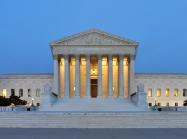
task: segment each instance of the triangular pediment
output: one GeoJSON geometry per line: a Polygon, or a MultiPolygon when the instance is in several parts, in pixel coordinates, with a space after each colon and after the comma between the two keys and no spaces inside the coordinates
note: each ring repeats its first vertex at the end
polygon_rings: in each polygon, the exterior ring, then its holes
{"type": "Polygon", "coordinates": [[[79,33],[74,35],[63,38],[57,41],[52,42],[51,45],[51,46],[58,45],[132,45],[137,46],[138,44],[137,42],[118,36],[108,33],[95,29],[91,29],[91,30],[84,32],[79,33]]]}

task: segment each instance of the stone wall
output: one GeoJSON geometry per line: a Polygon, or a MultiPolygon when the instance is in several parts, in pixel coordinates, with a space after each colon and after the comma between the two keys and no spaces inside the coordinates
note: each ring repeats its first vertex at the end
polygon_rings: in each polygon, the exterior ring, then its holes
{"type": "Polygon", "coordinates": [[[156,102],[156,103],[160,103],[161,106],[166,106],[168,102],[169,104],[169,106],[175,106],[175,103],[178,103],[178,106],[183,106],[183,101],[187,99],[187,96],[183,96],[183,89],[187,89],[187,74],[136,74],[135,77],[135,86],[136,86],[141,83],[144,84],[145,88],[145,92],[149,93],[148,92],[148,90],[152,89],[152,96],[151,94],[147,94],[147,97],[148,103],[152,103],[152,105],[155,105],[155,100],[156,102]],[[157,89],[161,89],[161,97],[157,96],[157,89]],[[178,96],[174,96],[174,90],[177,89],[178,89],[178,96]],[[169,96],[166,96],[166,89],[169,89],[169,96]]]}
{"type": "Polygon", "coordinates": [[[53,78],[52,80],[53,75],[51,74],[31,74],[27,75],[23,74],[25,75],[0,75],[0,94],[2,97],[3,89],[6,89],[7,95],[6,93],[6,97],[9,97],[11,94],[11,89],[14,89],[15,91],[15,95],[18,96],[19,96],[19,89],[23,89],[23,97],[20,98],[23,99],[31,103],[33,97],[34,99],[34,104],[40,103],[40,97],[44,90],[43,89],[44,85],[48,83],[49,84],[52,86],[53,78]],[[31,91],[31,95],[32,96],[28,97],[28,89],[32,90],[31,91]],[[39,89],[39,95],[36,94],[36,89],[39,89]]]}
{"type": "MultiPolygon", "coordinates": [[[[176,102],[177,104],[178,102],[178,106],[183,106],[183,101],[187,99],[187,96],[183,96],[183,89],[187,89],[187,74],[138,74],[138,72],[135,76],[135,87],[137,87],[140,83],[144,84],[146,94],[150,88],[151,90],[152,88],[152,96],[147,96],[148,103],[152,103],[152,105],[154,105],[156,99],[156,103],[161,103],[161,106],[166,106],[166,103],[169,103],[170,106],[174,106],[176,102]],[[159,97],[156,95],[157,89],[161,88],[161,96],[159,97]],[[178,96],[174,96],[174,89],[178,89],[178,96]],[[169,95],[168,98],[165,94],[166,89],[169,89],[169,95]]],[[[31,102],[31,99],[34,98],[34,102],[35,104],[40,102],[40,96],[36,96],[36,89],[40,89],[40,94],[43,93],[43,89],[44,85],[48,83],[48,84],[52,86],[53,82],[53,75],[51,74],[32,74],[26,75],[0,75],[0,95],[3,95],[3,89],[7,89],[7,96],[5,97],[9,97],[11,93],[11,89],[15,89],[15,95],[19,95],[19,89],[23,89],[23,95],[22,99],[29,101],[27,102],[31,102]],[[28,89],[31,89],[31,97],[28,97],[28,89]]]]}

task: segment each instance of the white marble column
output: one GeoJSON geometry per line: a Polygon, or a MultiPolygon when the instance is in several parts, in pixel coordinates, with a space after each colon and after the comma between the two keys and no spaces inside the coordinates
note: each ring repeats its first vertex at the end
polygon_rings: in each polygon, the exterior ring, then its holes
{"type": "Polygon", "coordinates": [[[130,95],[134,93],[135,92],[134,87],[134,73],[135,75],[134,71],[135,73],[134,68],[134,61],[135,57],[136,56],[132,55],[130,57],[130,65],[129,69],[130,67],[129,74],[129,84],[130,88],[129,92],[130,90],[129,95],[130,95]]]}
{"type": "Polygon", "coordinates": [[[53,84],[54,88],[54,90],[53,88],[55,95],[56,93],[59,97],[60,96],[59,85],[59,65],[58,56],[54,57],[54,74],[53,78],[54,82],[53,80],[54,86],[53,84]]]}
{"type": "Polygon", "coordinates": [[[80,57],[78,54],[75,58],[75,96],[80,96],[80,57]]]}
{"type": "Polygon", "coordinates": [[[70,72],[69,61],[69,57],[67,54],[65,57],[65,83],[64,81],[65,85],[65,91],[64,95],[65,97],[69,97],[69,93],[70,87],[69,88],[70,78],[70,72]]]}
{"type": "Polygon", "coordinates": [[[123,55],[119,55],[119,60],[118,73],[118,77],[119,85],[118,83],[119,93],[119,97],[123,97],[124,95],[124,64],[123,66],[124,56],[123,55]]]}
{"type": "Polygon", "coordinates": [[[102,57],[100,54],[98,57],[98,97],[102,97],[102,57]]]}
{"type": "Polygon", "coordinates": [[[108,57],[108,93],[109,97],[112,97],[113,95],[113,57],[114,56],[110,55],[108,57]]]}
{"type": "Polygon", "coordinates": [[[91,88],[90,81],[90,55],[87,55],[86,58],[86,96],[90,96],[90,86],[91,88]]]}

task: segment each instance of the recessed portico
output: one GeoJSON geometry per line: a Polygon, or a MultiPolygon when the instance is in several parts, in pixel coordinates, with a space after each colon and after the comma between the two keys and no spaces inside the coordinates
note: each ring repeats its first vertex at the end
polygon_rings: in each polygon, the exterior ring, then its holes
{"type": "Polygon", "coordinates": [[[61,56],[60,58],[56,59],[55,60],[54,68],[56,71],[58,75],[55,75],[58,77],[59,81],[58,80],[59,96],[62,97],[67,96],[71,98],[76,96],[80,96],[82,98],[86,96],[93,97],[91,98],[104,97],[127,97],[129,93],[129,75],[128,71],[129,67],[128,62],[128,57],[122,56],[97,56],[93,55],[95,56],[61,56]],[[68,58],[69,60],[66,59],[68,58]]]}
{"type": "Polygon", "coordinates": [[[133,89],[134,79],[134,60],[138,43],[114,35],[93,29],[86,32],[83,32],[52,43],[51,46],[53,54],[54,60],[54,93],[58,94],[59,97],[72,99],[77,97],[82,98],[88,98],[88,97],[96,99],[99,98],[128,98],[129,94],[134,93],[133,89]]]}

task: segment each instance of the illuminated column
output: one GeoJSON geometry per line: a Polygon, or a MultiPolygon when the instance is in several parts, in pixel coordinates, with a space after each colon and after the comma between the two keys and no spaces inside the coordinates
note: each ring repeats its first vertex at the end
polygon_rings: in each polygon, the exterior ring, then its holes
{"type": "Polygon", "coordinates": [[[69,57],[67,54],[65,57],[65,92],[64,96],[67,97],[65,96],[69,96],[69,91],[70,87],[69,86],[70,79],[69,76],[70,78],[69,69],[69,57]]]}
{"type": "Polygon", "coordinates": [[[123,66],[124,70],[123,75],[124,81],[123,85],[124,83],[124,97],[127,98],[129,94],[129,67],[128,69],[129,65],[128,62],[127,57],[125,57],[124,61],[123,65],[124,63],[124,68],[123,66]]]}
{"type": "Polygon", "coordinates": [[[102,96],[102,56],[99,55],[98,58],[98,95],[99,97],[102,96]]]}
{"type": "Polygon", "coordinates": [[[53,80],[54,86],[54,93],[58,95],[60,95],[59,92],[60,94],[59,87],[59,65],[58,56],[57,56],[55,57],[54,58],[54,74],[53,78],[54,82],[53,80]]]}
{"type": "Polygon", "coordinates": [[[75,96],[80,96],[80,58],[77,54],[75,61],[75,96]]]}
{"type": "Polygon", "coordinates": [[[123,66],[124,57],[125,56],[121,55],[119,57],[119,65],[118,70],[119,70],[118,74],[119,72],[118,76],[119,86],[118,85],[119,89],[119,97],[123,97],[124,95],[124,64],[123,66]]]}
{"type": "Polygon", "coordinates": [[[132,55],[130,57],[130,65],[129,69],[130,67],[129,73],[130,71],[129,76],[129,81],[130,79],[129,83],[130,89],[129,92],[130,90],[129,95],[130,95],[134,93],[135,92],[134,89],[134,61],[135,57],[136,56],[132,55]]]}
{"type": "Polygon", "coordinates": [[[90,55],[87,55],[86,58],[86,96],[90,96],[90,55]]]}
{"type": "Polygon", "coordinates": [[[108,67],[108,83],[109,81],[108,86],[108,92],[109,96],[113,96],[113,56],[111,55],[108,56],[108,62],[109,60],[108,64],[109,62],[108,67]]]}

